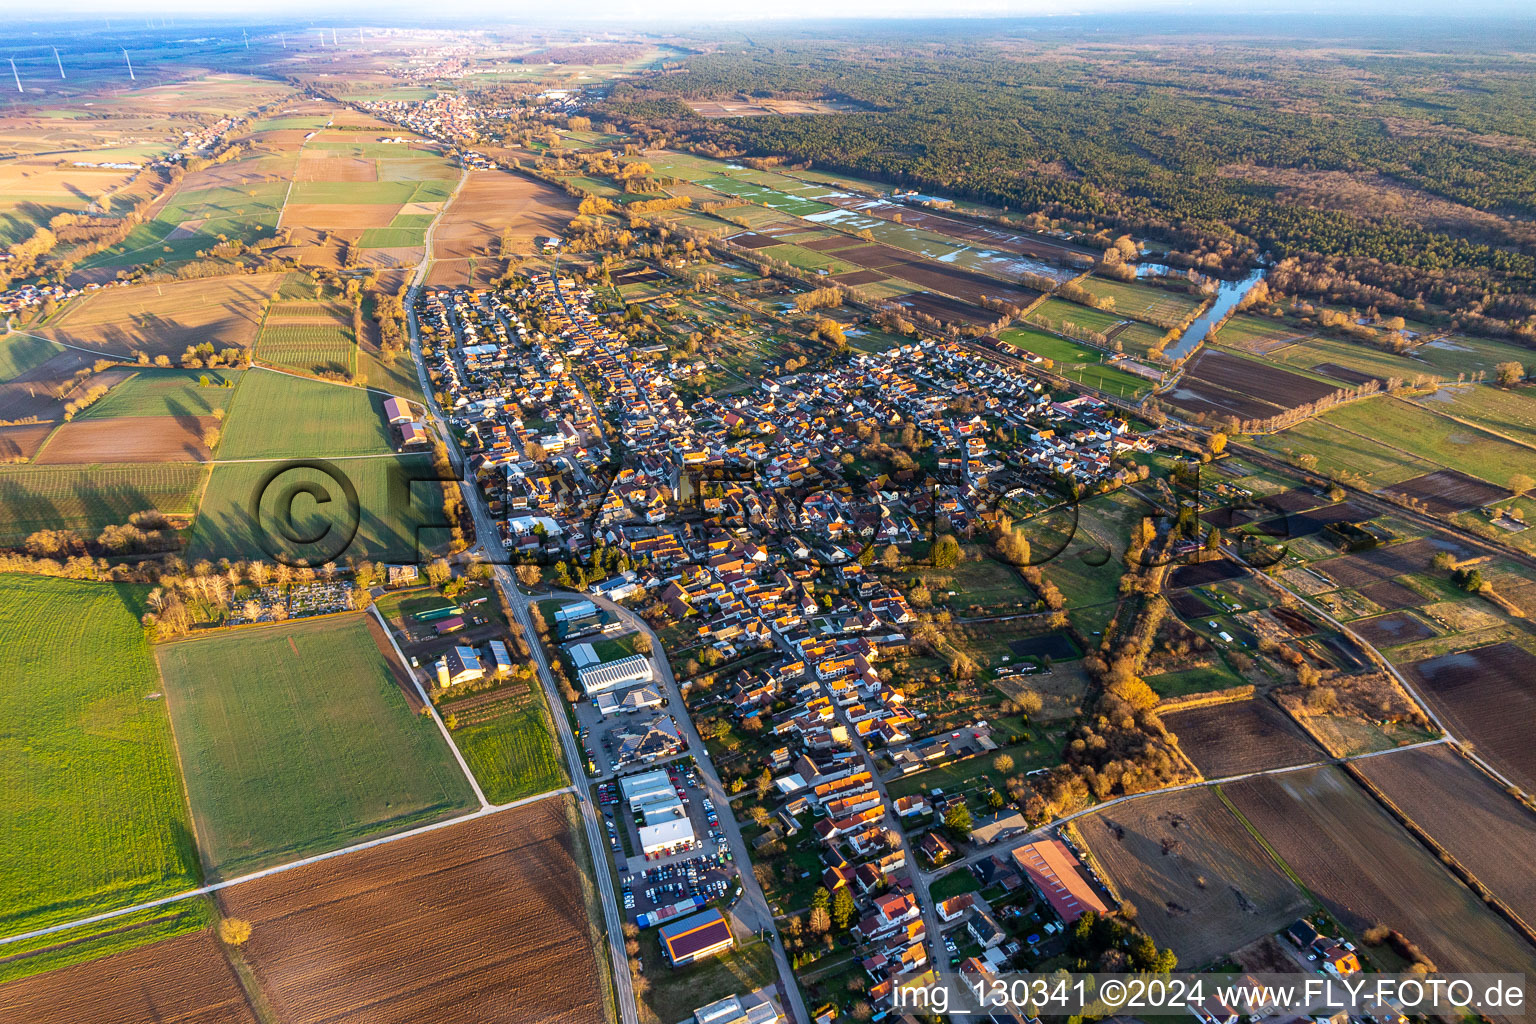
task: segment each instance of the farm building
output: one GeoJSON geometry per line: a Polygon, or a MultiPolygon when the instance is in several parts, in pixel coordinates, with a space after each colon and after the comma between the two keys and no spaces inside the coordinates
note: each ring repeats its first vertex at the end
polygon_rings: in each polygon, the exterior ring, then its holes
{"type": "Polygon", "coordinates": [[[486,674],[474,647],[456,646],[447,651],[436,667],[439,685],[445,687],[481,679],[486,674]]]}
{"type": "Polygon", "coordinates": [[[513,664],[506,645],[503,641],[492,639],[489,644],[491,667],[494,674],[500,676],[510,674],[513,668],[513,664]]]}
{"type": "Polygon", "coordinates": [[[718,910],[710,909],[661,927],[660,936],[666,958],[675,967],[683,966],[720,953],[733,947],[734,939],[727,922],[718,910]]]}
{"type": "Polygon", "coordinates": [[[614,661],[601,663],[578,670],[579,683],[587,696],[595,696],[601,692],[653,681],[655,677],[654,667],[648,657],[641,655],[634,655],[614,661]]]}
{"type": "Polygon", "coordinates": [[[1081,865],[1074,853],[1058,838],[1022,845],[1012,851],[1013,859],[1065,924],[1071,924],[1088,911],[1105,912],[1108,908],[1083,873],[1081,865]]]}
{"type": "Polygon", "coordinates": [[[400,399],[392,396],[386,399],[383,404],[386,418],[391,425],[398,426],[410,423],[412,418],[408,405],[400,399]]]}
{"type": "Polygon", "coordinates": [[[399,426],[402,447],[413,447],[427,445],[431,439],[422,425],[414,422],[407,422],[399,426]]]}

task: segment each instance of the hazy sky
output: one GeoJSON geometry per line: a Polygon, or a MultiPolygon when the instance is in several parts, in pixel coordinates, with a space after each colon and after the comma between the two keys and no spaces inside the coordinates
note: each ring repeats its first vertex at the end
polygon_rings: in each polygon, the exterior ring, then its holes
{"type": "Polygon", "coordinates": [[[416,0],[225,0],[211,6],[206,0],[156,0],[152,3],[128,3],[117,0],[53,0],[42,6],[31,0],[0,0],[0,12],[34,22],[53,15],[103,14],[126,19],[173,16],[206,18],[256,16],[365,21],[371,17],[429,23],[435,18],[479,18],[496,23],[564,20],[626,22],[657,20],[700,23],[830,17],[873,18],[955,16],[993,16],[1038,17],[1130,11],[1209,12],[1230,15],[1299,12],[1334,15],[1368,14],[1473,17],[1480,15],[1514,16],[1526,21],[1536,15],[1534,0],[1462,0],[1451,5],[1442,0],[1123,0],[775,0],[577,0],[561,4],[472,0],[435,0],[426,6],[416,0]]]}

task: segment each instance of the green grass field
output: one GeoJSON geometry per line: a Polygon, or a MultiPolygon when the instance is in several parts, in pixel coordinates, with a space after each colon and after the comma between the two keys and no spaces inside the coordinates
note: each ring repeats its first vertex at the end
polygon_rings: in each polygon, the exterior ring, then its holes
{"type": "Polygon", "coordinates": [[[366,155],[376,158],[378,178],[385,181],[430,180],[449,181],[451,186],[460,176],[460,169],[441,157],[391,144],[373,144],[370,148],[374,151],[366,155]]]}
{"type": "Polygon", "coordinates": [[[160,647],[158,653],[202,852],[211,872],[225,878],[287,859],[342,846],[367,836],[420,824],[474,806],[471,788],[431,720],[413,712],[360,614],[229,631],[160,647]]]}
{"type": "Polygon", "coordinates": [[[701,180],[700,184],[722,193],[744,199],[776,211],[800,217],[826,212],[835,208],[827,204],[800,198],[754,183],[720,175],[701,180]]]}
{"type": "Polygon", "coordinates": [[[263,363],[307,373],[329,372],[350,374],[355,368],[356,346],[351,325],[342,322],[326,323],[273,323],[269,321],[261,329],[255,349],[255,358],[263,363]]]}
{"type": "Polygon", "coordinates": [[[1149,317],[1158,321],[1179,321],[1198,308],[1201,300],[1195,296],[1143,283],[1118,281],[1089,277],[1080,282],[1083,288],[1096,298],[1112,297],[1115,301],[1114,313],[1134,318],[1149,317]]]}
{"type": "Polygon", "coordinates": [[[15,333],[0,337],[0,381],[9,381],[39,366],[56,355],[67,350],[63,346],[39,336],[15,333]]]}
{"type": "Polygon", "coordinates": [[[214,467],[187,542],[187,558],[273,558],[272,547],[288,558],[309,557],[323,553],[336,560],[348,557],[410,562],[436,553],[447,540],[443,530],[428,527],[442,518],[441,487],[432,483],[409,485],[411,479],[430,479],[433,474],[430,456],[415,455],[392,458],[344,459],[330,464],[354,486],[357,496],[357,529],[348,542],[351,522],[344,484],[319,470],[286,466],[282,460],[218,464],[214,467]],[[279,501],[290,489],[312,484],[321,489],[315,497],[296,495],[288,535],[320,539],[310,545],[285,542],[282,531],[286,518],[279,501]],[[258,494],[263,494],[260,523],[252,518],[249,505],[258,494]],[[281,471],[280,479],[268,480],[275,471],[281,471]]]}
{"type": "Polygon", "coordinates": [[[389,453],[394,448],[383,410],[384,395],[344,385],[312,380],[256,369],[245,374],[231,404],[220,449],[221,459],[260,459],[324,457],[389,453]]]}
{"type": "Polygon", "coordinates": [[[318,181],[294,182],[288,200],[289,204],[342,205],[373,204],[400,205],[415,202],[434,202],[448,199],[453,191],[454,182],[444,179],[421,180],[414,176],[400,180],[382,180],[371,182],[330,182],[318,181]]]}
{"type": "Polygon", "coordinates": [[[1536,451],[1435,413],[1433,405],[1423,405],[1391,397],[1379,397],[1345,405],[1329,412],[1321,418],[1324,422],[1357,434],[1369,436],[1384,445],[1503,486],[1516,473],[1532,474],[1536,466],[1536,451]]]}
{"type": "Polygon", "coordinates": [[[288,187],[287,181],[271,181],[245,185],[177,192],[154,218],[136,227],[123,242],[83,260],[81,268],[135,265],[162,257],[171,262],[194,258],[196,252],[217,244],[220,233],[229,239],[247,242],[273,235],[288,187]],[[199,221],[195,228],[179,238],[168,237],[186,221],[199,221]]]}
{"type": "Polygon", "coordinates": [[[1049,359],[1058,364],[1096,364],[1106,355],[1097,349],[1029,327],[1006,328],[997,335],[1000,340],[1010,345],[1049,359]]]}
{"type": "Polygon", "coordinates": [[[1324,417],[1306,421],[1281,433],[1258,438],[1259,446],[1287,457],[1305,467],[1308,455],[1317,461],[1309,465],[1325,475],[1339,477],[1346,475],[1372,487],[1383,487],[1440,468],[1435,464],[1406,452],[1393,449],[1369,437],[1344,433],[1329,426],[1324,417]]]}
{"type": "Polygon", "coordinates": [[[1032,323],[1039,316],[1050,322],[1052,328],[1059,329],[1064,322],[1070,322],[1083,329],[1103,333],[1127,318],[1123,315],[1113,312],[1108,312],[1076,304],[1062,299],[1049,298],[1030,313],[1029,318],[1032,323]]]}
{"type": "Polygon", "coordinates": [[[241,371],[193,370],[145,368],[111,389],[107,395],[86,409],[78,418],[97,419],[128,417],[208,417],[217,409],[226,409],[235,390],[223,386],[225,381],[238,382],[243,375],[241,371]],[[200,382],[204,377],[209,381],[206,387],[200,382]]]}
{"type": "Polygon", "coordinates": [[[1138,398],[1152,389],[1152,382],[1109,366],[1090,365],[1061,371],[1063,376],[1084,385],[1118,397],[1138,398]]]}
{"type": "Polygon", "coordinates": [[[1470,386],[1463,388],[1444,388],[1418,399],[1416,403],[1434,412],[1463,419],[1528,445],[1536,446],[1536,388],[1506,389],[1494,386],[1470,386]]]}
{"type": "MultiPolygon", "coordinates": [[[[1397,355],[1362,344],[1334,338],[1312,337],[1273,350],[1264,358],[1282,365],[1307,370],[1324,363],[1330,363],[1387,380],[1394,378],[1410,380],[1426,374],[1432,377],[1444,377],[1443,369],[1409,357],[1397,355]]],[[[1225,327],[1219,337],[1220,343],[1227,343],[1229,338],[1225,327]]]]}
{"type": "Polygon", "coordinates": [[[1131,321],[1112,336],[1112,343],[1118,342],[1124,352],[1129,355],[1136,356],[1144,355],[1162,340],[1166,332],[1162,328],[1138,321],[1131,321]]]}
{"type": "Polygon", "coordinates": [[[1529,368],[1536,364],[1536,353],[1532,349],[1507,342],[1490,339],[1453,335],[1417,347],[1412,351],[1415,357],[1425,361],[1450,376],[1463,372],[1469,373],[1482,372],[1492,375],[1497,363],[1515,361],[1529,368]]]}
{"type": "MultiPolygon", "coordinates": [[[[555,746],[553,728],[541,694],[528,684],[513,682],[506,689],[518,691],[510,695],[504,706],[499,703],[492,718],[456,723],[451,734],[489,801],[500,804],[564,786],[568,781],[555,746]]],[[[445,717],[454,712],[450,701],[441,708],[445,717]]]]}
{"type": "Polygon", "coordinates": [[[0,934],[13,934],[194,888],[200,876],[160,682],[139,621],[147,588],[8,574],[0,577],[0,717],[0,806],[0,849],[0,934]]]}
{"type": "Polygon", "coordinates": [[[8,944],[4,947],[5,957],[0,963],[0,984],[100,958],[208,927],[214,921],[214,908],[207,897],[181,900],[156,908],[125,914],[105,922],[78,926],[40,937],[8,944]]]}
{"type": "Polygon", "coordinates": [[[315,131],[324,127],[329,118],[327,115],[317,113],[309,115],[293,115],[259,120],[250,127],[253,132],[289,130],[315,131]]]}
{"type": "Polygon", "coordinates": [[[1217,333],[1217,340],[1220,344],[1243,346],[1250,343],[1269,344],[1301,337],[1311,333],[1312,329],[1285,320],[1246,314],[1237,314],[1228,319],[1217,333]]]}
{"type": "Polygon", "coordinates": [[[362,248],[399,248],[421,246],[425,244],[426,227],[391,226],[380,228],[368,228],[363,231],[359,243],[362,248]]]}
{"type": "Polygon", "coordinates": [[[0,466],[0,541],[13,545],[40,529],[71,529],[93,538],[106,526],[125,523],[133,513],[153,509],[169,515],[190,515],[196,507],[198,493],[208,469],[197,463],[122,463],[96,466],[0,466]]]}
{"type": "Polygon", "coordinates": [[[1099,362],[1109,354],[1098,349],[1030,327],[1008,328],[997,335],[1001,341],[1053,361],[1053,371],[1075,382],[1113,395],[1130,398],[1138,397],[1151,389],[1152,382],[1099,362]]]}

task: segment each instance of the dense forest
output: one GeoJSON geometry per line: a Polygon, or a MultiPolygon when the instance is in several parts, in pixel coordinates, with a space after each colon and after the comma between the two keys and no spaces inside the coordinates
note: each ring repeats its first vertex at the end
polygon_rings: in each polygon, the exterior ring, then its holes
{"type": "Polygon", "coordinates": [[[1432,54],[1182,39],[1158,43],[1042,42],[1025,38],[755,38],[688,58],[670,71],[619,83],[606,101],[606,116],[674,144],[722,154],[780,155],[822,167],[1043,215],[1084,233],[1132,231],[1231,270],[1264,257],[1292,258],[1336,289],[1341,278],[1409,313],[1438,306],[1496,319],[1526,335],[1536,327],[1536,55],[1459,52],[1432,54]],[[860,105],[860,112],[704,120],[685,101],[733,96],[835,98],[860,105]]]}

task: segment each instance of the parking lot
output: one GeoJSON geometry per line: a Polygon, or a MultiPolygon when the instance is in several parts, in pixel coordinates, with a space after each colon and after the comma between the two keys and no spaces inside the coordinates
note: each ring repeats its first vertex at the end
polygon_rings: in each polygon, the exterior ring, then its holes
{"type": "Polygon", "coordinates": [[[647,858],[639,854],[638,828],[629,807],[623,803],[617,782],[611,781],[598,785],[598,797],[616,864],[625,863],[618,871],[625,913],[632,919],[643,913],[670,906],[695,895],[707,901],[733,894],[737,888],[737,869],[719,822],[718,812],[704,792],[691,758],[684,758],[667,765],[669,778],[685,805],[697,846],[647,858]],[[635,850],[633,858],[626,855],[625,850],[635,850]]]}
{"type": "MultiPolygon", "coordinates": [[[[596,777],[606,779],[615,772],[612,734],[622,727],[639,724],[660,714],[669,714],[670,701],[664,698],[662,705],[649,710],[636,712],[623,712],[604,716],[589,701],[583,700],[575,706],[577,721],[580,728],[580,736],[586,755],[596,767],[596,777]]],[[[670,763],[670,759],[663,758],[647,764],[632,764],[620,769],[624,775],[670,763]]]]}

